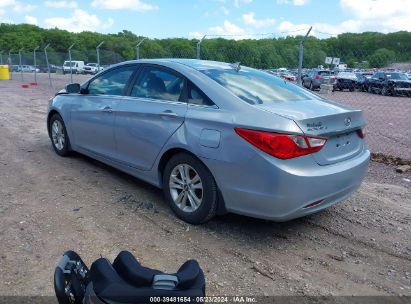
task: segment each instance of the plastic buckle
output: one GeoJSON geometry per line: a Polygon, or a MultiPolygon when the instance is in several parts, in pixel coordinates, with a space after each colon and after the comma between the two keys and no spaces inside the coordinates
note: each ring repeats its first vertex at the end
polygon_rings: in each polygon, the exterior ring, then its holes
{"type": "Polygon", "coordinates": [[[153,282],[152,286],[154,289],[173,290],[175,289],[178,284],[178,278],[174,275],[162,274],[158,274],[160,275],[155,275],[153,278],[153,282]]]}

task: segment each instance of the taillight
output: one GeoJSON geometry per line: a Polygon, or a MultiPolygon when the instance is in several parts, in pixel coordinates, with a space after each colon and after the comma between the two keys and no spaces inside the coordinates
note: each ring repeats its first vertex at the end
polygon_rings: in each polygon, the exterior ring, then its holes
{"type": "Polygon", "coordinates": [[[318,80],[322,78],[321,77],[320,75],[316,75],[315,78],[316,79],[318,80]]]}
{"type": "Polygon", "coordinates": [[[365,131],[362,129],[360,129],[356,131],[358,136],[361,138],[365,138],[365,131]]]}
{"type": "Polygon", "coordinates": [[[275,133],[255,130],[235,128],[235,132],[244,139],[259,149],[270,155],[280,159],[289,159],[313,153],[320,151],[325,144],[327,139],[318,137],[313,137],[298,135],[275,133]]]}

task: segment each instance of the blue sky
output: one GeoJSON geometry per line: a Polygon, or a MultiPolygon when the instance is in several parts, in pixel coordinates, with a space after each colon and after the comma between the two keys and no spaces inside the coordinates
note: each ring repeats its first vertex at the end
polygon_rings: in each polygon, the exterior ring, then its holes
{"type": "Polygon", "coordinates": [[[278,36],[302,34],[312,25],[313,29],[312,34],[321,38],[328,37],[344,32],[357,32],[370,31],[391,32],[401,30],[411,30],[411,6],[409,0],[83,0],[54,1],[32,0],[0,0],[0,22],[36,24],[44,28],[56,27],[76,32],[87,30],[105,33],[115,33],[125,29],[146,37],[155,38],[175,37],[200,38],[204,35],[213,36],[228,36],[235,39],[248,38],[256,38],[268,36],[278,36]]]}

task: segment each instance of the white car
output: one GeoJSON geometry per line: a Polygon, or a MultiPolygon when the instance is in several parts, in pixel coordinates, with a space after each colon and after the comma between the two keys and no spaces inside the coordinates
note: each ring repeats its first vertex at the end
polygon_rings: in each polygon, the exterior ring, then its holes
{"type": "Polygon", "coordinates": [[[84,74],[95,74],[104,69],[96,63],[88,63],[84,68],[84,74]]]}
{"type": "Polygon", "coordinates": [[[71,68],[70,65],[70,61],[65,61],[63,65],[63,74],[70,73],[70,69],[71,71],[71,72],[76,74],[80,74],[84,73],[84,68],[85,66],[84,61],[76,61],[72,60],[71,63],[71,68]]]}

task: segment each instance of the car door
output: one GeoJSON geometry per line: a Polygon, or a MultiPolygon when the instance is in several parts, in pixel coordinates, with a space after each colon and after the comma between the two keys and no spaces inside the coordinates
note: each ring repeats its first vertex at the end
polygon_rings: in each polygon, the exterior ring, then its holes
{"type": "Polygon", "coordinates": [[[84,94],[80,94],[74,99],[71,110],[71,127],[73,134],[74,145],[80,148],[108,158],[115,158],[116,150],[114,135],[114,108],[119,101],[124,95],[128,84],[136,68],[135,64],[116,68],[109,70],[105,73],[91,80],[85,89],[84,94]]]}
{"type": "Polygon", "coordinates": [[[117,146],[117,154],[118,160],[130,166],[143,170],[149,170],[153,165],[156,158],[164,145],[174,132],[183,124],[187,109],[187,104],[184,100],[183,93],[185,89],[185,78],[181,75],[172,70],[155,65],[144,65],[139,72],[129,90],[129,97],[124,98],[121,102],[116,105],[115,131],[115,135],[117,146]]]}

